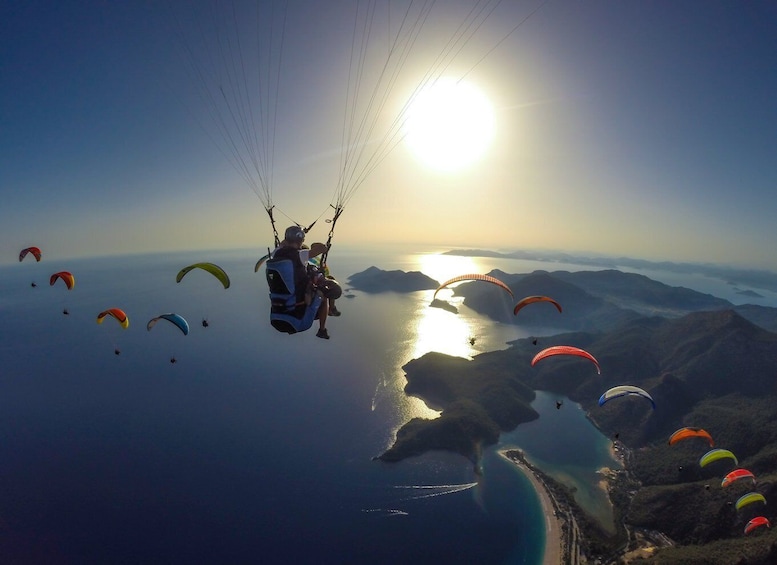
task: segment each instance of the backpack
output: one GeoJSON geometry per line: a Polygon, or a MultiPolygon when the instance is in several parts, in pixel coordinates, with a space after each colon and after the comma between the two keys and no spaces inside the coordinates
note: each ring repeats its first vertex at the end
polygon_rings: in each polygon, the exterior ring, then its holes
{"type": "Polygon", "coordinates": [[[315,293],[310,304],[306,305],[304,300],[304,289],[297,289],[295,282],[295,268],[293,260],[285,257],[267,259],[266,266],[266,276],[269,288],[271,305],[270,320],[271,325],[278,331],[291,334],[307,330],[311,327],[324,297],[319,292],[315,293]],[[303,297],[300,301],[298,295],[303,297]]]}

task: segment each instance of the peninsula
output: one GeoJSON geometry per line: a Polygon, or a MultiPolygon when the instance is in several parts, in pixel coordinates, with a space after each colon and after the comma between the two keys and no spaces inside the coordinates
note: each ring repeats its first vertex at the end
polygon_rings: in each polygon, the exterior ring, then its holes
{"type": "Polygon", "coordinates": [[[477,468],[481,447],[496,443],[500,432],[514,429],[518,424],[538,418],[538,414],[530,405],[535,395],[534,391],[516,378],[508,365],[474,363],[469,360],[437,353],[431,353],[411,361],[403,367],[407,374],[406,394],[421,398],[431,407],[442,410],[440,417],[433,420],[414,418],[401,427],[393,445],[378,458],[384,461],[396,461],[432,450],[446,450],[458,453],[470,459],[477,468]]]}

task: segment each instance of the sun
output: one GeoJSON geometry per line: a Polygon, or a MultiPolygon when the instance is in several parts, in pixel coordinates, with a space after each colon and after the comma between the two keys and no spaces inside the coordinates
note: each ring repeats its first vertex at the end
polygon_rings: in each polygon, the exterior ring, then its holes
{"type": "Polygon", "coordinates": [[[483,92],[470,83],[452,78],[443,77],[419,91],[409,107],[405,130],[405,140],[415,157],[428,167],[442,172],[455,172],[470,166],[483,156],[493,140],[495,127],[494,109],[490,101],[483,92]]]}

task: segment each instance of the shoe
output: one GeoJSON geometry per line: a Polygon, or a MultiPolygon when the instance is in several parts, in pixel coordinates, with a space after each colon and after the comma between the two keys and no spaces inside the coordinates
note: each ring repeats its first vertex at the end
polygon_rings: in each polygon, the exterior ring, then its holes
{"type": "Polygon", "coordinates": [[[327,329],[319,329],[316,335],[316,337],[318,337],[324,339],[329,339],[329,335],[327,329]]]}
{"type": "Polygon", "coordinates": [[[330,308],[327,315],[337,317],[341,315],[341,312],[335,307],[331,308],[330,308]]]}

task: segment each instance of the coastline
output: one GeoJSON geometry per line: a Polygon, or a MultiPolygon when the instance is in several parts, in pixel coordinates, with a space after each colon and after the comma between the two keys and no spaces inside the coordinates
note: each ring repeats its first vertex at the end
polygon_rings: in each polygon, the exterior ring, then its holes
{"type": "Polygon", "coordinates": [[[519,450],[511,449],[503,449],[498,451],[499,455],[508,460],[521,470],[530,481],[539,497],[545,520],[545,528],[546,534],[545,547],[543,555],[543,565],[557,565],[563,562],[562,558],[566,553],[562,541],[562,530],[567,523],[566,519],[562,517],[557,502],[542,480],[526,462],[519,450]]]}

